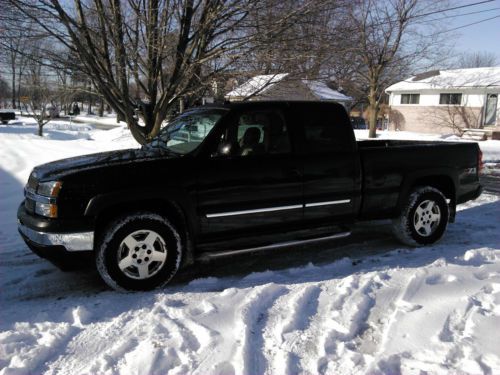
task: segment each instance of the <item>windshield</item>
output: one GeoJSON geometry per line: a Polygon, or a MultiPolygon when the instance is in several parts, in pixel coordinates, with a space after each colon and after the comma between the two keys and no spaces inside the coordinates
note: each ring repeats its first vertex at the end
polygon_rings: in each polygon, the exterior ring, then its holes
{"type": "Polygon", "coordinates": [[[196,149],[207,136],[218,121],[227,111],[220,109],[212,109],[210,110],[203,110],[187,113],[179,116],[158,132],[160,133],[145,147],[152,148],[158,148],[180,154],[186,154],[196,149]]]}

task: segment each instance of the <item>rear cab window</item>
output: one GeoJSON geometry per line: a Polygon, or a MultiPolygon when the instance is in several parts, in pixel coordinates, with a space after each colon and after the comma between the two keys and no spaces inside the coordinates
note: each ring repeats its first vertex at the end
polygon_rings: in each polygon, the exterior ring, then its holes
{"type": "Polygon", "coordinates": [[[338,105],[324,103],[311,103],[310,105],[304,104],[296,112],[296,121],[298,121],[300,130],[303,136],[300,140],[301,145],[300,149],[305,153],[351,152],[355,150],[355,140],[353,131],[350,125],[350,120],[342,106],[338,105]]]}

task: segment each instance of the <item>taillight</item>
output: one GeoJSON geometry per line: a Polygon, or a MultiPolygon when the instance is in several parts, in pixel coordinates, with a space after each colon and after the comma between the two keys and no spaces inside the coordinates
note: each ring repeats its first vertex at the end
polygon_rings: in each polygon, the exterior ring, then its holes
{"type": "Polygon", "coordinates": [[[483,154],[480,148],[478,148],[478,172],[479,174],[482,170],[484,166],[483,159],[483,154]]]}

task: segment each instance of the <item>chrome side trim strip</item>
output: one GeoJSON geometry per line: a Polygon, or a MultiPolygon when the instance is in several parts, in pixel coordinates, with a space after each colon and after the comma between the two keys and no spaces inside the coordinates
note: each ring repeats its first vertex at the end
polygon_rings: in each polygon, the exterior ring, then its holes
{"type": "Polygon", "coordinates": [[[245,210],[218,213],[206,214],[206,218],[211,218],[231,216],[250,214],[256,213],[269,212],[284,210],[288,210],[301,208],[304,206],[300,205],[290,205],[288,206],[284,206],[264,208],[261,209],[245,210]]]}
{"type": "Polygon", "coordinates": [[[60,245],[65,247],[67,251],[84,251],[93,249],[94,237],[94,232],[59,233],[49,233],[36,231],[18,223],[18,230],[31,241],[36,244],[46,246],[60,245]]]}
{"type": "Polygon", "coordinates": [[[325,206],[330,205],[334,205],[341,204],[350,203],[351,200],[349,199],[343,199],[345,200],[328,201],[322,202],[306,203],[305,206],[306,208],[309,207],[325,206]]]}
{"type": "Polygon", "coordinates": [[[298,240],[279,243],[257,247],[250,248],[237,250],[232,250],[217,252],[209,252],[203,253],[196,259],[201,260],[206,260],[219,258],[233,255],[259,251],[269,250],[281,248],[290,246],[308,244],[326,240],[337,239],[347,237],[351,235],[351,232],[342,232],[333,235],[303,240],[298,240]]]}

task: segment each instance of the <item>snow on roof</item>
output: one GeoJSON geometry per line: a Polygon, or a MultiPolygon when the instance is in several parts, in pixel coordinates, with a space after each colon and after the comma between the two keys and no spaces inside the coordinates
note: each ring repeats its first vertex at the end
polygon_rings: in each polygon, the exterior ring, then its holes
{"type": "Polygon", "coordinates": [[[436,74],[419,80],[417,76],[413,76],[405,80],[392,85],[386,89],[386,92],[409,91],[440,89],[450,89],[486,87],[500,87],[500,67],[486,67],[482,68],[459,69],[449,70],[442,70],[436,74]]]}
{"type": "Polygon", "coordinates": [[[334,100],[343,102],[352,100],[352,98],[341,93],[328,87],[325,83],[318,81],[311,81],[303,80],[303,83],[306,84],[315,96],[322,100],[334,100]]]}
{"type": "MultiPolygon", "coordinates": [[[[283,80],[289,73],[281,73],[283,74],[261,75],[255,76],[240,86],[228,93],[225,97],[247,97],[252,95],[256,95],[264,93],[277,83],[283,80]]],[[[302,83],[306,85],[311,91],[314,96],[321,100],[334,100],[344,102],[353,100],[352,98],[330,88],[325,83],[318,81],[306,80],[302,80],[302,83]]]]}
{"type": "Polygon", "coordinates": [[[288,75],[288,73],[281,73],[283,74],[259,75],[255,76],[240,86],[228,93],[225,97],[247,97],[253,95],[260,94],[268,90],[272,86],[276,83],[280,81],[288,75]]]}

